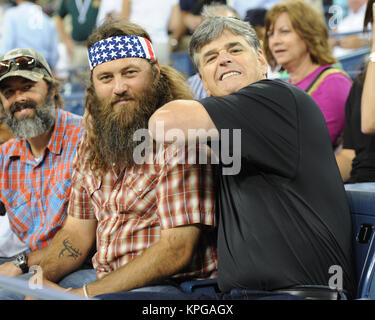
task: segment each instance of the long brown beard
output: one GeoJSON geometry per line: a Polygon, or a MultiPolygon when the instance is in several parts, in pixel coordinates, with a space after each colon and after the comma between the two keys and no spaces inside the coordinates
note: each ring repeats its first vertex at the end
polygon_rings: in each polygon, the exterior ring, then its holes
{"type": "Polygon", "coordinates": [[[89,141],[91,155],[90,159],[91,167],[94,171],[105,172],[112,168],[114,163],[120,167],[126,167],[134,165],[133,152],[135,147],[141,142],[132,140],[134,133],[139,129],[148,129],[148,120],[158,107],[170,100],[169,91],[164,81],[158,80],[140,96],[134,98],[133,102],[127,106],[117,110],[113,109],[113,104],[122,97],[117,97],[108,101],[101,102],[94,92],[90,104],[91,128],[92,132],[89,141]]]}

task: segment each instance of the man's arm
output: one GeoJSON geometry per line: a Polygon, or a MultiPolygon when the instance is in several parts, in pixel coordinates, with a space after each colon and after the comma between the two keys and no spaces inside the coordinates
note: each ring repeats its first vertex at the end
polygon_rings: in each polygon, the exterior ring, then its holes
{"type": "Polygon", "coordinates": [[[163,143],[170,143],[174,140],[168,141],[167,134],[169,130],[178,129],[182,130],[187,140],[189,129],[196,130],[203,129],[202,133],[213,129],[217,131],[216,127],[203,105],[197,101],[191,100],[175,100],[166,104],[154,113],[149,120],[149,128],[155,141],[163,143]],[[160,125],[164,131],[164,135],[160,136],[160,125]]]}
{"type": "MultiPolygon", "coordinates": [[[[86,286],[87,292],[90,297],[102,294],[131,290],[137,288],[151,285],[157,281],[173,275],[185,267],[191,260],[201,232],[197,225],[190,225],[161,231],[161,236],[159,241],[147,249],[141,254],[128,263],[105,277],[86,286]]],[[[83,295],[82,288],[71,291],[83,295]]]]}
{"type": "Polygon", "coordinates": [[[96,233],[97,220],[83,220],[68,216],[64,225],[60,231],[56,234],[48,248],[48,249],[41,262],[40,266],[43,272],[43,278],[53,282],[57,282],[64,276],[75,270],[84,262],[90,251],[95,241],[96,233]]]}
{"type": "Polygon", "coordinates": [[[72,57],[74,48],[74,42],[70,35],[66,32],[64,24],[63,18],[58,15],[55,16],[56,26],[60,39],[60,41],[64,43],[70,56],[71,57],[72,57]]]}

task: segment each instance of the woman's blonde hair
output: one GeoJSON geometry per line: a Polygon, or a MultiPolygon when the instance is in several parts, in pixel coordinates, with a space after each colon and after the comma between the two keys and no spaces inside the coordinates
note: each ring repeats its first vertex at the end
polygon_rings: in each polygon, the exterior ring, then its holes
{"type": "Polygon", "coordinates": [[[320,65],[332,64],[337,62],[332,53],[328,43],[328,38],[329,34],[324,19],[323,15],[310,5],[303,0],[287,0],[278,3],[267,12],[265,20],[265,26],[266,32],[264,40],[264,50],[268,63],[273,70],[277,66],[277,62],[273,56],[269,47],[269,33],[272,33],[277,18],[284,12],[288,14],[294,30],[306,44],[309,53],[312,61],[320,65]]]}

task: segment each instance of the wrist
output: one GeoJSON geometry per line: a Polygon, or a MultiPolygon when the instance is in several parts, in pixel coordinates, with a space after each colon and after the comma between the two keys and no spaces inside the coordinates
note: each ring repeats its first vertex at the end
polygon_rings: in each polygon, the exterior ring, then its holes
{"type": "Polygon", "coordinates": [[[90,297],[87,289],[87,285],[85,283],[83,287],[82,286],[82,290],[83,296],[87,299],[91,298],[90,297]]]}
{"type": "Polygon", "coordinates": [[[21,274],[28,273],[29,269],[27,262],[27,255],[24,253],[20,253],[22,254],[18,254],[13,261],[13,264],[20,270],[21,274]]]}

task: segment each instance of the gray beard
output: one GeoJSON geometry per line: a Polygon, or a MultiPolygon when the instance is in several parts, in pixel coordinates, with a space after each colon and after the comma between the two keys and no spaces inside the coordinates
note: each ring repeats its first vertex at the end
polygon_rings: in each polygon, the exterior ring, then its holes
{"type": "Polygon", "coordinates": [[[7,116],[6,122],[13,134],[15,136],[21,139],[30,139],[38,136],[46,132],[54,126],[56,118],[56,109],[53,97],[49,95],[46,99],[44,107],[36,107],[35,114],[33,118],[28,118],[28,117],[18,120],[11,114],[7,116]]]}

